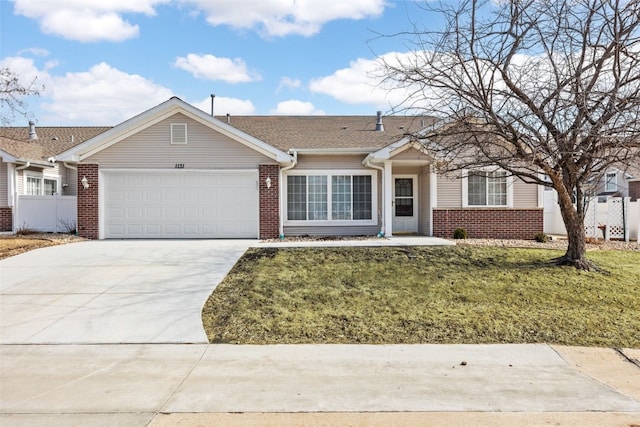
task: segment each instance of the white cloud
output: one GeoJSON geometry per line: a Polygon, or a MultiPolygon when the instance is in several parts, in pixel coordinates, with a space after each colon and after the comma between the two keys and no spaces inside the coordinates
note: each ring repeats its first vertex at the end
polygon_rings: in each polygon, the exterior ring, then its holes
{"type": "MultiPolygon", "coordinates": [[[[384,85],[381,75],[381,64],[380,59],[366,59],[360,58],[351,62],[349,68],[339,69],[331,75],[312,80],[309,87],[312,92],[328,95],[342,102],[350,104],[368,104],[380,108],[399,105],[406,97],[406,91],[392,90],[384,85]]],[[[399,55],[403,56],[406,54],[389,53],[382,57],[391,60],[399,55]]]]}
{"type": "Polygon", "coordinates": [[[308,36],[318,33],[324,24],[333,20],[344,19],[360,19],[382,15],[386,0],[256,0],[239,7],[238,2],[226,0],[177,0],[184,4],[192,5],[206,14],[208,22],[212,25],[228,25],[235,28],[244,29],[255,29],[267,36],[285,36],[291,34],[296,34],[308,36]]]}
{"type": "Polygon", "coordinates": [[[122,14],[136,14],[155,15],[155,6],[170,0],[120,0],[98,1],[89,2],[85,0],[14,0],[14,13],[38,20],[43,32],[82,42],[105,41],[119,42],[137,36],[139,32],[139,27],[130,23],[123,18],[122,14]]]}
{"type": "Polygon", "coordinates": [[[20,84],[25,87],[29,87],[35,81],[36,87],[48,86],[51,82],[51,78],[48,72],[43,70],[39,70],[35,64],[33,59],[22,57],[7,57],[0,59],[0,68],[8,68],[17,75],[20,84]]]}
{"type": "Polygon", "coordinates": [[[45,112],[45,122],[58,124],[99,125],[114,125],[165,101],[173,95],[172,90],[156,84],[138,75],[123,72],[105,63],[101,63],[91,67],[88,71],[68,73],[51,79],[51,86],[42,107],[45,112]]]}
{"type": "Polygon", "coordinates": [[[35,48],[29,48],[20,50],[17,54],[22,55],[29,54],[35,56],[42,56],[44,57],[49,55],[50,54],[48,50],[42,48],[38,48],[34,47],[35,48]]]}
{"type": "Polygon", "coordinates": [[[270,111],[271,114],[280,115],[325,115],[326,113],[322,110],[318,110],[312,103],[298,100],[286,100],[278,103],[276,109],[270,111]]]}
{"type": "MultiPolygon", "coordinates": [[[[214,102],[214,114],[217,116],[222,116],[227,114],[236,115],[250,115],[255,114],[255,108],[253,104],[250,100],[243,100],[235,98],[231,98],[216,96],[214,102]]],[[[208,97],[201,101],[191,102],[194,106],[209,114],[211,113],[211,98],[208,97]]]]}
{"type": "Polygon", "coordinates": [[[289,77],[283,77],[280,81],[279,85],[276,91],[276,93],[278,93],[283,89],[287,88],[292,89],[296,89],[301,87],[302,83],[299,79],[293,79],[289,77]]]}
{"type": "Polygon", "coordinates": [[[194,77],[207,80],[220,80],[229,83],[239,83],[256,81],[261,80],[261,76],[255,72],[248,70],[246,65],[242,59],[238,58],[233,59],[225,58],[219,58],[209,54],[203,55],[199,55],[191,53],[184,57],[177,57],[174,66],[191,73],[194,77]]]}

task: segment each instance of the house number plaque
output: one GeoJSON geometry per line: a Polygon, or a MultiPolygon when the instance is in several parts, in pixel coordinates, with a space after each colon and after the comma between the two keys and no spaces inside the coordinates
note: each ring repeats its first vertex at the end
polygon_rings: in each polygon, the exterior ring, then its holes
{"type": "Polygon", "coordinates": [[[184,164],[180,163],[176,163],[175,165],[175,169],[184,169],[184,164]]]}

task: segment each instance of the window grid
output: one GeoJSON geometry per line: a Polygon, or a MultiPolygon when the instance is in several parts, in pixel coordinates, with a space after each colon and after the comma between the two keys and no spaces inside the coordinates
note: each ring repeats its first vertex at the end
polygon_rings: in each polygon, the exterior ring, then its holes
{"type": "Polygon", "coordinates": [[[287,201],[288,218],[291,220],[306,220],[307,218],[306,206],[307,202],[306,176],[288,176],[287,181],[288,194],[287,201]]]}
{"type": "Polygon", "coordinates": [[[372,197],[373,186],[371,175],[287,175],[287,220],[300,221],[336,221],[373,220],[372,197]]]}
{"type": "Polygon", "coordinates": [[[27,185],[26,194],[29,195],[41,195],[41,185],[42,181],[40,177],[35,177],[27,176],[27,185]]]}
{"type": "Polygon", "coordinates": [[[372,187],[371,176],[353,176],[353,220],[372,220],[372,187]]]}
{"type": "Polygon", "coordinates": [[[327,176],[308,176],[308,220],[326,220],[328,215],[327,208],[328,204],[327,197],[327,176]]]}
{"type": "Polygon", "coordinates": [[[332,220],[351,220],[351,195],[352,191],[351,186],[351,176],[332,176],[332,220]]]}
{"type": "Polygon", "coordinates": [[[469,173],[467,179],[467,200],[469,206],[507,206],[507,175],[505,171],[483,172],[474,171],[469,173]]]}
{"type": "Polygon", "coordinates": [[[611,172],[606,174],[606,184],[605,191],[616,191],[617,189],[617,173],[613,172],[611,172]]]}

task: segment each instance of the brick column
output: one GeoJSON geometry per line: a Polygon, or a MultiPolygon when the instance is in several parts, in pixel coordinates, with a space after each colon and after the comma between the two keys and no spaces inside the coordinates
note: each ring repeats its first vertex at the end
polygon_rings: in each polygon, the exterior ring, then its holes
{"type": "Polygon", "coordinates": [[[630,181],[629,184],[629,196],[633,199],[640,199],[640,181],[630,181]]]}
{"type": "Polygon", "coordinates": [[[259,209],[260,213],[259,234],[260,239],[266,239],[277,238],[279,234],[280,219],[279,204],[279,165],[270,165],[259,165],[259,209]],[[266,183],[267,177],[270,179],[271,188],[268,188],[266,183]]]}
{"type": "Polygon", "coordinates": [[[0,231],[4,232],[13,230],[13,213],[11,207],[0,207],[0,231]]]}
{"type": "Polygon", "coordinates": [[[91,239],[98,239],[99,235],[99,190],[99,167],[95,164],[78,164],[77,177],[77,232],[79,236],[91,239]],[[89,184],[89,188],[85,189],[82,185],[81,181],[85,176],[89,184]]]}

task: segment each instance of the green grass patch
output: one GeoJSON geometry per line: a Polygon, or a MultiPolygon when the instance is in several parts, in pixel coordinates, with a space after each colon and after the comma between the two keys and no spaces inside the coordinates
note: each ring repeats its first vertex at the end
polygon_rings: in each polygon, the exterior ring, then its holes
{"type": "Polygon", "coordinates": [[[550,259],[562,255],[561,251],[486,247],[381,247],[249,249],[209,298],[203,310],[203,322],[210,342],[248,344],[311,343],[547,343],[570,345],[611,347],[640,347],[640,253],[631,251],[592,251],[587,256],[606,272],[584,272],[574,268],[553,266],[550,259]]]}

